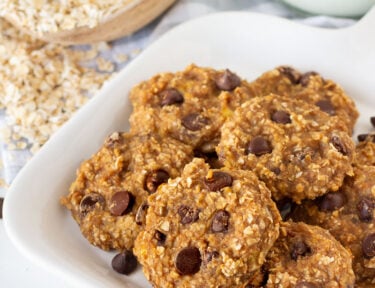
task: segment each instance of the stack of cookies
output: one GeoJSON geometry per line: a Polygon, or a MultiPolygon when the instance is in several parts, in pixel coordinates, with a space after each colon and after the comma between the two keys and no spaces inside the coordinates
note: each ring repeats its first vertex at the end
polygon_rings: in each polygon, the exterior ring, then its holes
{"type": "Polygon", "coordinates": [[[302,74],[291,67],[278,67],[265,73],[253,82],[247,82],[229,70],[217,70],[190,65],[182,72],[159,74],[133,88],[130,95],[134,110],[130,118],[131,132],[115,132],[107,138],[102,148],[80,166],[69,194],[60,201],[71,211],[83,234],[92,244],[102,249],[119,251],[112,262],[113,269],[126,275],[136,267],[136,257],[142,265],[146,277],[154,287],[352,287],[375,287],[375,229],[374,225],[375,191],[375,145],[371,134],[356,148],[351,136],[358,114],[354,103],[338,85],[314,72],[302,74]]]}

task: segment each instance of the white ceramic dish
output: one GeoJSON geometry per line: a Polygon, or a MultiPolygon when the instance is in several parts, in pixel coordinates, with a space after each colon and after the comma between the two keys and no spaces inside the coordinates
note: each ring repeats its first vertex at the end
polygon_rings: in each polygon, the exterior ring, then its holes
{"type": "Polygon", "coordinates": [[[358,17],[364,14],[375,4],[375,0],[312,0],[282,0],[285,2],[293,6],[305,11],[315,14],[323,14],[336,16],[347,17],[358,17]]]}
{"type": "Polygon", "coordinates": [[[369,117],[375,114],[375,83],[374,79],[375,53],[375,9],[374,9],[356,25],[347,29],[335,30],[318,29],[300,25],[283,19],[252,13],[227,13],[215,14],[191,21],[172,30],[153,44],[128,66],[54,136],[32,160],[22,170],[7,193],[4,209],[4,221],[10,238],[22,253],[38,264],[80,287],[150,287],[140,269],[130,277],[119,275],[112,271],[110,264],[113,254],[100,251],[89,245],[81,235],[77,226],[67,211],[59,206],[59,198],[66,193],[75,176],[75,171],[82,160],[87,158],[99,148],[107,135],[116,130],[127,130],[129,114],[131,110],[127,95],[130,88],[135,84],[159,72],[180,70],[191,63],[218,68],[229,68],[250,80],[262,72],[282,64],[290,64],[303,71],[315,70],[340,83],[355,100],[362,114],[355,133],[370,131],[369,117]]]}

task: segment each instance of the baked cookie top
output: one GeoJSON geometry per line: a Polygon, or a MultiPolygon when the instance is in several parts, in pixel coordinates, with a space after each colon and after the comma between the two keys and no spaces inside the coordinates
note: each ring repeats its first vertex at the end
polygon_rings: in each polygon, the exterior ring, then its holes
{"type": "Polygon", "coordinates": [[[272,93],[296,99],[302,100],[306,102],[314,104],[328,115],[339,117],[343,123],[347,126],[348,131],[351,133],[355,124],[359,114],[354,102],[345,92],[340,85],[329,79],[325,79],[317,73],[312,71],[306,73],[302,73],[292,67],[286,66],[280,66],[264,73],[254,81],[250,83],[250,89],[252,96],[263,96],[272,93]]]}
{"type": "Polygon", "coordinates": [[[291,216],[293,220],[299,221],[303,221],[307,223],[320,226],[327,230],[346,248],[351,251],[354,257],[353,262],[353,269],[356,275],[356,285],[365,285],[362,287],[370,287],[370,285],[375,285],[375,187],[375,167],[363,165],[354,167],[354,176],[346,178],[344,184],[338,192],[331,192],[313,201],[305,201],[294,209],[291,216]]]}
{"type": "Polygon", "coordinates": [[[278,236],[279,230],[280,215],[275,205],[271,199],[269,190],[257,178],[252,172],[248,171],[221,169],[212,169],[201,159],[196,158],[185,167],[181,177],[175,178],[159,188],[158,192],[149,197],[149,207],[147,212],[145,229],[139,235],[135,243],[134,251],[143,268],[145,275],[154,287],[242,287],[248,278],[248,274],[258,269],[263,264],[266,254],[278,236]]]}
{"type": "Polygon", "coordinates": [[[354,150],[354,143],[350,137],[345,131],[342,122],[330,117],[315,106],[301,101],[275,95],[252,98],[240,106],[235,112],[232,118],[227,120],[221,130],[221,139],[217,149],[217,153],[224,164],[229,168],[248,169],[256,173],[272,192],[272,196],[277,200],[288,197],[298,203],[305,198],[313,199],[329,191],[337,191],[342,184],[344,177],[352,174],[352,165],[354,150]]]}
{"type": "Polygon", "coordinates": [[[193,153],[190,147],[171,138],[162,138],[157,135],[137,135],[115,132],[107,138],[102,148],[89,159],[83,162],[78,169],[75,181],[71,185],[69,195],[61,199],[62,204],[66,206],[71,211],[74,218],[79,225],[83,235],[94,245],[106,250],[113,249],[119,250],[132,248],[136,237],[141,229],[148,196],[156,191],[158,186],[166,182],[171,178],[179,176],[183,168],[193,157],[193,153]]]}
{"type": "Polygon", "coordinates": [[[268,278],[265,287],[309,287],[313,288],[346,287],[354,287],[354,282],[355,278],[353,272],[351,255],[328,231],[316,226],[312,226],[302,223],[284,222],[281,227],[279,238],[271,249],[267,256],[266,269],[268,278]]]}
{"type": "Polygon", "coordinates": [[[163,136],[170,136],[196,148],[216,140],[219,134],[219,129],[224,121],[240,103],[249,98],[247,86],[247,82],[242,80],[235,74],[229,70],[218,70],[190,65],[184,71],[158,74],[150,79],[141,83],[133,88],[129,96],[133,106],[134,110],[130,118],[131,130],[136,133],[140,131],[155,132],[163,136]]]}
{"type": "Polygon", "coordinates": [[[355,164],[358,165],[364,165],[375,166],[375,135],[369,135],[365,140],[358,143],[356,147],[356,153],[355,164]]]}

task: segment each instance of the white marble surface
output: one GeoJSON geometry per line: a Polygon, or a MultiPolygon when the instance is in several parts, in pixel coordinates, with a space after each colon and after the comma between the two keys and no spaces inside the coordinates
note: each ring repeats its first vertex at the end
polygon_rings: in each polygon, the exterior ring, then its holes
{"type": "MultiPolygon", "coordinates": [[[[278,1],[250,0],[234,0],[230,1],[226,0],[215,0],[203,1],[193,0],[189,1],[185,0],[181,0],[161,17],[140,31],[131,36],[120,39],[114,42],[113,55],[120,51],[127,54],[136,49],[144,49],[166,31],[184,21],[210,13],[220,11],[233,10],[252,11],[270,14],[286,18],[309,25],[336,28],[345,27],[355,23],[356,19],[335,18],[318,15],[309,15],[291,8],[278,1]]],[[[1,219],[0,222],[0,287],[42,287],[71,287],[62,279],[57,278],[49,274],[31,263],[19,253],[7,237],[1,219]]],[[[1,156],[4,166],[0,174],[10,182],[14,178],[25,163],[29,155],[28,151],[16,151],[10,152],[3,148],[1,152],[1,156]]],[[[6,190],[1,190],[0,195],[6,198],[6,190]]],[[[110,58],[111,54],[105,55],[110,58]]]]}

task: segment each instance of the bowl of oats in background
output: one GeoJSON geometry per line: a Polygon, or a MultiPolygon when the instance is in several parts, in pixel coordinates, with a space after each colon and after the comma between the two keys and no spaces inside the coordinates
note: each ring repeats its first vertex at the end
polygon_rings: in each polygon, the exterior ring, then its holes
{"type": "Polygon", "coordinates": [[[24,32],[40,39],[50,42],[55,42],[65,44],[79,44],[90,43],[113,40],[132,33],[140,29],[153,20],[162,13],[176,1],[174,0],[123,0],[91,1],[87,0],[67,1],[42,0],[24,1],[2,0],[0,4],[0,16],[5,18],[24,32]]]}

